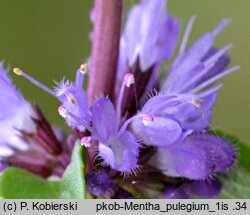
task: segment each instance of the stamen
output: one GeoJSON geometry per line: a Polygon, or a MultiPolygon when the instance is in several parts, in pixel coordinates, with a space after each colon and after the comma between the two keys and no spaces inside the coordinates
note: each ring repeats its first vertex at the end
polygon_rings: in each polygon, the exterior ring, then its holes
{"type": "Polygon", "coordinates": [[[216,63],[210,63],[210,65],[206,65],[202,63],[200,64],[195,68],[194,67],[194,71],[197,71],[195,76],[191,77],[189,81],[185,82],[187,83],[183,85],[178,91],[179,93],[187,91],[189,87],[191,87],[196,82],[200,79],[208,73],[206,72],[209,72],[215,64],[216,63]]]}
{"type": "Polygon", "coordinates": [[[128,87],[129,87],[133,84],[135,83],[135,79],[133,74],[129,73],[127,73],[124,77],[124,82],[123,83],[128,87]]]}
{"type": "Polygon", "coordinates": [[[196,95],[199,96],[199,98],[205,97],[210,95],[214,93],[223,87],[223,84],[220,84],[211,89],[202,93],[196,95]]]}
{"type": "Polygon", "coordinates": [[[227,53],[233,46],[234,45],[230,44],[224,47],[219,50],[205,61],[204,64],[206,66],[212,63],[214,63],[218,61],[220,57],[227,53]]]}
{"type": "Polygon", "coordinates": [[[23,71],[19,68],[14,68],[13,71],[16,75],[22,75],[23,73],[23,71]]]}
{"type": "Polygon", "coordinates": [[[82,88],[84,83],[84,77],[88,71],[87,66],[87,64],[82,64],[78,70],[77,71],[75,81],[75,85],[80,88],[82,88]]]}
{"type": "Polygon", "coordinates": [[[86,147],[87,148],[91,146],[91,144],[92,138],[89,136],[84,136],[81,140],[81,145],[86,147]]]}
{"type": "Polygon", "coordinates": [[[230,68],[228,69],[211,78],[194,88],[190,93],[193,94],[207,87],[223,77],[233,72],[237,71],[240,67],[241,66],[236,66],[232,68],[230,68]]]}
{"type": "Polygon", "coordinates": [[[81,124],[84,128],[88,129],[91,133],[95,133],[94,132],[93,128],[89,125],[87,121],[83,119],[80,119],[79,117],[72,113],[68,111],[67,114],[67,115],[78,122],[80,123],[78,124],[81,124]]]}
{"type": "Polygon", "coordinates": [[[85,75],[88,71],[87,64],[82,64],[80,67],[80,72],[85,75]]]}
{"type": "Polygon", "coordinates": [[[117,120],[118,124],[119,124],[121,116],[122,99],[124,94],[125,88],[125,86],[130,87],[130,85],[134,84],[135,83],[135,79],[133,74],[129,73],[128,73],[124,76],[124,80],[119,93],[119,97],[118,98],[116,108],[117,106],[117,120]]]}
{"type": "Polygon", "coordinates": [[[231,21],[230,19],[223,19],[218,25],[212,33],[214,37],[218,35],[231,21]]]}
{"type": "Polygon", "coordinates": [[[150,115],[146,114],[144,114],[142,115],[143,123],[145,126],[149,126],[152,125],[153,121],[154,121],[154,117],[150,115]]]}
{"type": "Polygon", "coordinates": [[[77,102],[75,98],[72,93],[66,93],[66,97],[69,102],[75,105],[77,104],[77,102]]]}
{"type": "Polygon", "coordinates": [[[195,99],[192,99],[192,104],[198,108],[202,107],[201,106],[201,102],[200,104],[199,100],[195,99]]]}
{"type": "Polygon", "coordinates": [[[52,90],[43,84],[33,78],[24,72],[19,68],[14,68],[13,71],[15,74],[20,75],[21,75],[29,81],[38,87],[42,89],[48,93],[54,96],[55,97],[53,90],[52,90]]]}
{"type": "Polygon", "coordinates": [[[192,29],[192,27],[196,17],[196,15],[193,15],[189,20],[186,28],[185,31],[182,41],[179,52],[179,54],[183,53],[185,50],[186,46],[190,33],[192,29]]]}
{"type": "Polygon", "coordinates": [[[64,118],[66,118],[68,115],[69,114],[67,110],[64,106],[59,106],[58,109],[58,113],[64,118]]]}

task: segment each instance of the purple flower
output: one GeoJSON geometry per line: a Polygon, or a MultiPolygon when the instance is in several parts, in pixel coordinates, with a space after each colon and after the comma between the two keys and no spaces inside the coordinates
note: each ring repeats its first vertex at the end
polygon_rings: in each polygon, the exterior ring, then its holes
{"type": "MultiPolygon", "coordinates": [[[[55,89],[55,95],[61,102],[64,107],[69,111],[73,113],[78,117],[87,121],[91,120],[88,111],[88,109],[87,96],[83,89],[84,75],[87,71],[86,70],[86,65],[82,65],[80,69],[77,71],[76,75],[76,79],[74,83],[69,81],[70,80],[63,80],[59,83],[57,83],[57,87],[55,89]]],[[[80,131],[85,131],[85,127],[80,124],[76,120],[66,116],[65,118],[68,125],[72,128],[76,128],[80,131]]]]}
{"type": "Polygon", "coordinates": [[[131,120],[131,118],[121,124],[121,101],[126,87],[130,87],[134,82],[134,76],[131,74],[126,74],[121,88],[119,97],[116,109],[108,98],[104,97],[97,98],[91,108],[91,124],[82,118],[79,118],[78,116],[71,112],[64,106],[60,106],[58,110],[61,116],[70,117],[75,120],[81,125],[87,128],[91,132],[91,136],[84,136],[81,140],[81,144],[86,147],[91,147],[91,141],[95,140],[99,142],[98,147],[98,154],[103,161],[103,165],[108,165],[112,168],[120,172],[129,173],[136,170],[137,166],[137,161],[139,154],[139,146],[134,135],[126,129],[131,120]]]}
{"type": "Polygon", "coordinates": [[[115,109],[113,105],[109,99],[102,97],[96,100],[91,108],[93,124],[93,128],[91,131],[92,135],[91,139],[95,139],[99,141],[98,147],[99,155],[103,160],[103,163],[108,165],[112,168],[121,172],[128,173],[136,170],[137,166],[137,161],[139,154],[139,146],[134,135],[126,129],[132,119],[129,119],[123,123],[121,123],[121,103],[125,89],[130,87],[134,82],[134,76],[128,73],[124,76],[124,80],[120,92],[117,104],[115,109]]]}
{"type": "Polygon", "coordinates": [[[92,135],[96,136],[99,141],[98,150],[99,150],[99,154],[103,159],[105,164],[107,164],[112,167],[112,168],[122,172],[129,172],[137,167],[137,158],[139,154],[138,148],[138,144],[134,136],[131,132],[124,130],[119,130],[117,119],[117,113],[109,99],[105,98],[101,98],[96,100],[92,107],[94,131],[92,135]]]}
{"type": "MultiPolygon", "coordinates": [[[[218,173],[225,172],[233,165],[236,154],[234,148],[224,139],[208,134],[212,116],[212,109],[216,101],[217,91],[222,85],[215,86],[216,81],[230,73],[236,71],[238,67],[226,69],[229,63],[229,58],[227,54],[233,45],[228,45],[221,48],[214,47],[214,41],[217,36],[228,24],[228,20],[224,20],[212,31],[206,33],[186,49],[187,43],[195,17],[194,15],[188,23],[176,58],[161,83],[158,78],[162,62],[169,59],[174,53],[179,33],[179,21],[165,10],[166,0],[142,0],[139,4],[135,5],[129,13],[123,34],[119,35],[121,12],[121,2],[112,5],[103,1],[98,1],[92,13],[92,21],[95,25],[93,36],[92,70],[88,92],[88,98],[83,88],[84,76],[87,71],[86,65],[82,65],[76,74],[75,83],[64,79],[52,90],[19,69],[14,69],[15,73],[24,77],[59,100],[60,104],[58,111],[73,132],[68,145],[58,147],[60,132],[55,134],[38,109],[34,109],[24,100],[20,100],[36,114],[32,115],[24,109],[25,115],[21,113],[20,118],[26,116],[34,126],[34,131],[18,128],[25,146],[32,147],[32,142],[39,145],[39,150],[33,155],[29,149],[27,154],[17,153],[11,165],[22,167],[31,162],[31,172],[50,172],[61,176],[69,159],[69,153],[77,139],[81,139],[81,145],[87,148],[88,155],[87,168],[87,186],[89,193],[95,196],[113,197],[132,196],[123,190],[127,186],[115,187],[115,182],[122,180],[119,172],[126,174],[135,173],[140,166],[140,173],[124,179],[121,183],[128,184],[138,192],[148,197],[155,197],[159,195],[158,184],[167,185],[161,194],[161,198],[186,198],[192,195],[197,195],[211,198],[217,195],[221,188],[221,183],[213,176],[218,173]],[[105,170],[97,168],[98,160],[101,165],[105,166],[105,170]],[[118,60],[118,43],[120,39],[119,56],[118,60]],[[55,167],[56,162],[64,165],[55,167]]],[[[7,129],[10,124],[14,128],[16,116],[3,114],[9,117],[6,121],[0,117],[5,124],[7,129]]],[[[5,101],[11,93],[6,97],[0,97],[0,101],[11,104],[13,98],[5,101]]],[[[1,149],[11,144],[5,142],[0,144],[1,149]]],[[[15,98],[22,98],[14,89],[15,98]]],[[[2,108],[4,113],[12,110],[2,108]]],[[[3,84],[8,83],[3,76],[3,84]]],[[[17,110],[13,108],[13,112],[18,115],[17,110]]],[[[11,129],[11,136],[15,131],[11,129]]]]}
{"type": "MultiPolygon", "coordinates": [[[[85,120],[89,122],[90,118],[88,110],[87,96],[83,89],[84,76],[87,72],[87,65],[83,64],[77,71],[75,81],[74,83],[68,80],[63,79],[61,82],[56,82],[57,85],[54,90],[52,90],[29,75],[20,69],[18,68],[14,68],[14,73],[22,76],[35,85],[55,97],[56,97],[67,110],[74,113],[77,117],[85,120]]],[[[76,120],[71,117],[66,116],[62,114],[64,112],[60,112],[65,119],[68,125],[74,129],[75,128],[82,132],[85,131],[85,127],[80,123],[76,120]]]]}
{"type": "Polygon", "coordinates": [[[184,177],[189,179],[202,180],[206,179],[213,174],[217,172],[225,172],[233,165],[236,154],[234,148],[227,142],[224,139],[210,135],[196,134],[198,135],[193,134],[186,137],[183,141],[176,144],[172,147],[166,148],[159,148],[156,153],[151,160],[151,164],[160,170],[166,175],[174,177],[184,177]]]}
{"type": "Polygon", "coordinates": [[[15,151],[27,151],[29,147],[25,141],[20,137],[22,136],[20,130],[26,130],[32,133],[36,131],[36,126],[32,118],[38,117],[37,115],[32,107],[16,89],[11,81],[8,76],[8,71],[5,70],[3,63],[0,63],[0,105],[1,103],[0,110],[0,121],[1,125],[0,134],[1,138],[0,143],[0,159],[6,158],[10,156],[14,155],[15,151]]]}
{"type": "Polygon", "coordinates": [[[47,177],[53,173],[54,168],[58,167],[59,160],[58,155],[61,155],[63,150],[51,127],[37,106],[32,106],[16,89],[8,76],[8,72],[4,69],[3,64],[0,64],[0,103],[6,105],[1,105],[0,110],[0,118],[1,128],[0,132],[1,136],[0,145],[0,162],[6,167],[10,166],[19,167],[45,177],[47,177]]]}
{"type": "Polygon", "coordinates": [[[179,32],[179,24],[176,18],[170,14],[167,13],[166,9],[166,0],[157,0],[153,1],[147,0],[143,0],[132,8],[128,15],[127,21],[126,23],[124,32],[121,38],[120,53],[123,58],[123,62],[128,62],[128,67],[132,67],[139,59],[141,71],[146,71],[150,67],[158,63],[171,57],[175,49],[179,32]]]}
{"type": "Polygon", "coordinates": [[[172,145],[176,143],[186,133],[190,133],[193,131],[202,131],[209,126],[210,119],[211,115],[210,113],[210,109],[216,99],[208,94],[207,96],[199,97],[194,95],[182,94],[159,94],[149,99],[145,104],[137,115],[151,116],[151,119],[146,119],[144,116],[143,120],[139,119],[135,119],[132,124],[132,128],[136,135],[141,139],[142,139],[144,144],[156,146],[161,147],[167,147],[172,145]],[[210,96],[210,100],[205,99],[210,96]]]}
{"type": "Polygon", "coordinates": [[[226,70],[224,70],[229,63],[229,58],[225,55],[232,47],[232,45],[228,45],[222,48],[213,48],[214,39],[224,28],[224,27],[228,25],[229,21],[225,19],[221,21],[217,27],[211,32],[206,33],[196,41],[192,45],[189,49],[185,50],[187,41],[195,18],[194,15],[190,20],[187,26],[182,43],[180,49],[179,54],[172,65],[165,80],[162,85],[161,90],[162,91],[170,93],[197,93],[209,87],[214,84],[217,80],[230,73],[238,69],[240,67],[236,67],[226,70]]]}
{"type": "Polygon", "coordinates": [[[136,113],[136,107],[134,99],[140,101],[145,94],[145,89],[151,89],[156,79],[160,63],[170,58],[175,50],[179,33],[179,23],[177,19],[166,11],[166,0],[157,0],[153,1],[147,0],[143,0],[132,8],[129,13],[123,34],[121,35],[120,42],[117,76],[116,88],[115,90],[118,96],[120,86],[122,82],[122,79],[125,73],[129,72],[134,74],[136,80],[135,89],[137,93],[134,96],[134,88],[127,91],[124,97],[124,101],[122,107],[122,112],[127,111],[130,116],[136,113]]]}

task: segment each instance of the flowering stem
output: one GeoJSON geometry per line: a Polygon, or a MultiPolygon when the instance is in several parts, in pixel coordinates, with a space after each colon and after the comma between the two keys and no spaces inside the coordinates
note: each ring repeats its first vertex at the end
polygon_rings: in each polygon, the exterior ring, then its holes
{"type": "MultiPolygon", "coordinates": [[[[92,50],[91,69],[89,82],[88,89],[88,97],[89,105],[92,105],[95,99],[95,97],[101,94],[108,95],[110,99],[112,99],[114,90],[118,58],[119,50],[119,45],[121,25],[122,13],[122,0],[95,0],[94,17],[94,36],[92,50]]],[[[96,145],[92,145],[88,149],[88,157],[87,168],[89,172],[93,168],[93,159],[94,159],[96,150],[95,149],[96,145]]]]}
{"type": "Polygon", "coordinates": [[[91,71],[88,89],[89,104],[91,105],[96,97],[101,93],[108,96],[112,99],[117,67],[118,56],[119,52],[119,44],[121,24],[122,12],[122,0],[96,0],[95,5],[94,37],[92,51],[91,71]]]}

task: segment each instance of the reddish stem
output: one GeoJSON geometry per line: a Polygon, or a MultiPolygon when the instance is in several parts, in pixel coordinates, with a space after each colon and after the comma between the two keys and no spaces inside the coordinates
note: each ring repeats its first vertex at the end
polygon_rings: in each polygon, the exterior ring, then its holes
{"type": "Polygon", "coordinates": [[[114,90],[114,86],[116,75],[117,66],[119,50],[119,45],[121,25],[122,13],[122,0],[96,0],[95,6],[94,37],[92,52],[91,69],[88,90],[89,103],[90,105],[94,102],[95,97],[102,93],[112,99],[114,90]]]}
{"type": "MultiPolygon", "coordinates": [[[[113,97],[116,75],[118,59],[119,51],[120,32],[121,28],[122,8],[123,0],[96,0],[95,4],[94,13],[94,36],[92,49],[91,68],[89,83],[88,88],[88,97],[89,105],[92,105],[95,99],[95,97],[101,94],[108,95],[111,100],[113,97]]],[[[87,171],[90,171],[95,167],[93,162],[97,145],[99,143],[91,143],[93,144],[88,150],[88,154],[87,171]]]]}

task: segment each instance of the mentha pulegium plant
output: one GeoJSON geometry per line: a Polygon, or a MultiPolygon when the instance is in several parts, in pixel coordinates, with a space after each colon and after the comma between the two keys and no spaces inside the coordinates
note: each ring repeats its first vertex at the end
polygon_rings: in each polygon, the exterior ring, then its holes
{"type": "Polygon", "coordinates": [[[15,89],[2,63],[0,67],[1,134],[0,149],[1,171],[10,166],[22,168],[46,178],[50,176],[61,176],[70,160],[70,155],[74,144],[78,138],[82,146],[86,148],[88,153],[86,177],[88,192],[95,197],[118,198],[135,198],[134,194],[125,188],[129,185],[144,197],[153,198],[188,198],[191,194],[209,198],[217,196],[222,188],[222,184],[217,177],[218,173],[226,172],[234,163],[236,155],[234,148],[224,139],[209,133],[213,110],[217,97],[217,91],[224,85],[215,83],[223,77],[239,69],[239,66],[227,68],[230,60],[227,54],[233,45],[214,47],[214,40],[230,22],[224,18],[213,30],[204,34],[189,47],[186,46],[196,17],[192,16],[188,22],[180,43],[180,49],[176,50],[177,41],[180,37],[178,19],[166,10],[166,0],[144,0],[132,7],[128,14],[124,29],[121,35],[122,0],[97,0],[91,14],[94,30],[92,35],[93,47],[90,63],[81,65],[73,82],[64,79],[52,90],[18,68],[14,68],[14,72],[30,81],[56,98],[60,103],[58,111],[72,130],[72,134],[68,136],[58,129],[50,126],[37,106],[33,106],[15,89]],[[168,70],[160,74],[160,65],[171,58],[176,51],[178,55],[168,70]],[[87,92],[82,87],[89,67],[90,73],[87,92]]]}

